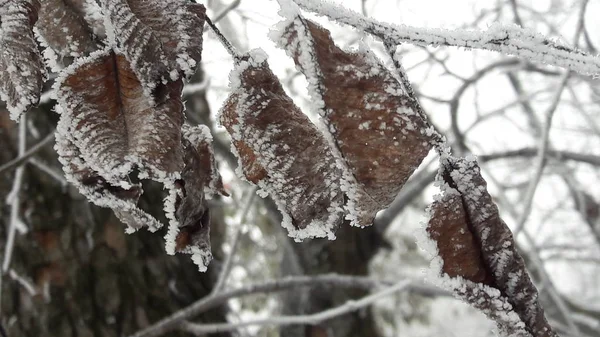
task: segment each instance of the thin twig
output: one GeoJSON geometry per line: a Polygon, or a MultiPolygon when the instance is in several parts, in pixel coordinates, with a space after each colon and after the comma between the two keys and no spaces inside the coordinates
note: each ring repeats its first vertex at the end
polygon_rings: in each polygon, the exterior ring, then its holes
{"type": "Polygon", "coordinates": [[[524,201],[523,211],[520,216],[515,229],[513,232],[516,238],[522,232],[531,212],[534,196],[541,179],[542,174],[547,162],[548,156],[548,152],[550,145],[549,140],[549,136],[554,115],[560,102],[561,95],[568,82],[570,72],[566,72],[561,79],[559,86],[554,94],[553,99],[547,111],[544,126],[540,140],[538,149],[538,153],[533,176],[528,186],[524,201]]]}
{"type": "Polygon", "coordinates": [[[186,322],[181,326],[181,330],[196,334],[204,334],[231,331],[248,326],[260,325],[279,326],[305,324],[315,325],[327,320],[352,312],[357,311],[370,305],[399,291],[406,290],[411,281],[403,280],[393,285],[378,292],[364,297],[356,301],[351,300],[342,305],[313,314],[290,316],[282,316],[243,322],[235,323],[197,324],[186,322]]]}
{"type": "Polygon", "coordinates": [[[8,273],[10,277],[22,286],[29,294],[32,297],[38,294],[38,292],[36,289],[35,285],[31,282],[18,274],[14,269],[10,269],[8,273]]]}
{"type": "Polygon", "coordinates": [[[214,18],[212,22],[216,24],[218,22],[222,19],[233,10],[239,6],[241,2],[241,0],[235,0],[222,10],[214,16],[214,18]]]}
{"type": "Polygon", "coordinates": [[[26,162],[27,160],[53,141],[55,134],[53,130],[43,139],[33,146],[28,150],[24,153],[16,158],[1,166],[0,167],[0,173],[11,171],[13,169],[18,167],[26,162]]]}
{"type": "Polygon", "coordinates": [[[205,20],[207,24],[215,34],[217,38],[225,48],[230,55],[231,55],[235,62],[240,62],[242,58],[237,52],[234,47],[229,40],[225,37],[211,20],[208,16],[205,19],[205,20]]]}
{"type": "Polygon", "coordinates": [[[67,181],[64,177],[64,173],[61,171],[57,171],[50,167],[48,165],[41,161],[35,158],[31,158],[27,161],[30,163],[41,171],[45,173],[52,178],[59,182],[62,187],[64,187],[68,186],[68,182],[67,181]]]}
{"type": "MultiPolygon", "coordinates": [[[[20,194],[24,172],[24,166],[19,166],[16,171],[11,190],[7,198],[7,204],[11,206],[10,220],[9,225],[2,266],[2,272],[0,276],[0,308],[2,301],[2,277],[9,269],[11,262],[17,228],[21,220],[19,216],[20,208],[20,194]]],[[[27,128],[26,121],[26,114],[22,114],[20,119],[18,139],[18,149],[19,159],[25,155],[26,147],[27,128]]]]}
{"type": "Polygon", "coordinates": [[[220,292],[223,288],[231,271],[233,259],[238,248],[241,235],[245,226],[245,222],[255,198],[256,194],[256,187],[254,186],[248,190],[248,194],[246,199],[244,203],[244,207],[240,216],[234,237],[231,245],[231,249],[224,263],[223,268],[215,285],[212,291],[212,293],[220,292]]]}
{"type": "MultiPolygon", "coordinates": [[[[517,226],[514,231],[515,238],[522,232],[531,212],[532,205],[535,193],[539,184],[544,169],[547,162],[547,156],[548,152],[551,147],[549,136],[553,119],[561,98],[563,92],[567,85],[571,72],[567,71],[562,76],[559,86],[554,94],[553,99],[547,111],[544,126],[540,140],[539,151],[533,178],[529,185],[526,193],[524,209],[518,221],[517,226]]],[[[586,9],[588,0],[584,0],[581,6],[579,18],[574,38],[575,47],[577,46],[579,37],[583,29],[583,19],[586,9]]]]}

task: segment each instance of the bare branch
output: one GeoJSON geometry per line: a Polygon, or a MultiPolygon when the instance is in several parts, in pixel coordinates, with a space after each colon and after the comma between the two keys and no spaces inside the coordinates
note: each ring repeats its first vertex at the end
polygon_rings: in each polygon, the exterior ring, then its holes
{"type": "Polygon", "coordinates": [[[47,136],[28,150],[21,155],[7,163],[1,166],[0,167],[0,173],[9,172],[13,169],[23,164],[27,161],[34,155],[54,140],[54,132],[50,132],[47,136]]]}
{"type": "MultiPolygon", "coordinates": [[[[297,287],[334,285],[340,287],[371,289],[383,285],[389,285],[394,283],[383,281],[375,280],[371,278],[331,274],[326,275],[312,276],[297,276],[280,279],[257,284],[250,284],[239,288],[228,290],[203,298],[163,319],[147,328],[138,332],[130,337],[156,337],[174,329],[182,322],[191,318],[210,309],[225,303],[230,299],[259,293],[269,293],[292,289],[297,287]]],[[[408,290],[426,296],[449,296],[449,293],[434,287],[418,284],[411,284],[406,285],[408,290]]]]}
{"type": "Polygon", "coordinates": [[[305,315],[285,316],[273,317],[265,319],[235,323],[197,324],[187,322],[182,325],[181,329],[188,332],[196,334],[203,334],[230,331],[236,330],[243,327],[257,325],[262,325],[278,326],[304,324],[316,325],[322,322],[369,306],[376,301],[387,297],[398,291],[406,290],[411,281],[403,280],[381,291],[364,297],[355,301],[351,300],[340,306],[312,314],[305,315]]]}
{"type": "MultiPolygon", "coordinates": [[[[0,276],[0,303],[2,303],[2,276],[9,271],[14,247],[14,244],[17,228],[21,222],[19,214],[20,210],[20,195],[24,172],[24,167],[19,165],[14,178],[12,188],[7,198],[6,203],[11,206],[10,215],[10,219],[8,231],[4,253],[1,273],[0,276]]],[[[23,157],[25,153],[26,149],[27,126],[25,114],[21,114],[20,119],[18,139],[19,139],[18,148],[19,157],[23,157]]]]}
{"type": "Polygon", "coordinates": [[[396,44],[409,43],[420,46],[453,46],[474,49],[484,49],[515,56],[537,62],[561,67],[585,74],[600,74],[600,58],[590,55],[579,50],[558,44],[545,38],[541,35],[514,25],[506,25],[494,24],[486,31],[457,29],[453,30],[439,29],[428,29],[380,22],[325,0],[317,2],[306,0],[293,0],[301,7],[309,11],[367,32],[387,42],[396,44]]]}
{"type": "Polygon", "coordinates": [[[212,291],[213,294],[221,291],[224,287],[231,270],[233,259],[236,253],[241,235],[244,228],[246,219],[249,213],[249,211],[255,199],[256,193],[257,188],[254,186],[248,190],[248,194],[246,199],[241,213],[239,219],[232,243],[231,244],[231,249],[224,263],[223,268],[220,274],[217,282],[214,287],[212,291]]]}

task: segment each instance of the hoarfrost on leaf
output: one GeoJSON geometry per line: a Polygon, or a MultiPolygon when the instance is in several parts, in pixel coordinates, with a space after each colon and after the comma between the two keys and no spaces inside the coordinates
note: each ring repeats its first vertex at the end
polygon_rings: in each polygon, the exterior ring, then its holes
{"type": "Polygon", "coordinates": [[[232,145],[241,162],[241,174],[250,182],[256,185],[273,199],[283,216],[283,225],[288,231],[289,235],[297,240],[315,237],[327,237],[333,240],[336,227],[341,223],[343,215],[343,197],[340,187],[340,172],[326,140],[318,130],[285,93],[278,79],[271,71],[265,59],[264,52],[255,50],[242,58],[230,75],[232,93],[226,101],[220,115],[220,122],[228,131],[232,138],[232,145]]]}
{"type": "Polygon", "coordinates": [[[165,100],[153,107],[143,93],[143,89],[124,56],[108,48],[93,53],[88,57],[81,58],[64,71],[55,84],[58,102],[61,107],[61,119],[65,119],[67,127],[87,164],[111,183],[118,184],[136,165],[142,175],[163,183],[177,179],[183,166],[181,144],[181,126],[183,122],[183,105],[181,99],[182,82],[180,80],[161,85],[156,89],[165,100]]]}
{"type": "Polygon", "coordinates": [[[272,33],[272,38],[284,48],[307,78],[313,106],[322,117],[330,145],[343,172],[342,187],[348,198],[346,208],[351,224],[362,227],[371,225],[377,212],[388,207],[407,180],[430,150],[429,137],[423,130],[427,129],[427,124],[415,111],[416,107],[401,85],[371,52],[365,50],[354,52],[345,51],[337,47],[328,31],[309,20],[296,16],[279,24],[278,30],[272,33]]]}
{"type": "Polygon", "coordinates": [[[505,334],[511,336],[557,336],[546,320],[543,310],[538,302],[538,293],[530,279],[523,260],[516,249],[512,234],[500,217],[498,209],[487,190],[487,185],[480,173],[480,169],[474,157],[465,158],[443,157],[440,161],[440,168],[437,179],[444,195],[435,201],[431,207],[431,217],[427,225],[427,233],[436,246],[438,255],[436,265],[442,280],[441,285],[447,289],[452,290],[457,296],[479,309],[496,322],[500,330],[505,334]]]}
{"type": "Polygon", "coordinates": [[[18,121],[21,114],[38,104],[45,79],[46,73],[38,47],[34,38],[32,29],[38,18],[40,4],[38,0],[0,0],[0,100],[5,101],[12,120],[18,121]]]}
{"type": "Polygon", "coordinates": [[[108,25],[115,32],[110,32],[114,37],[141,83],[147,96],[152,97],[157,83],[164,81],[174,81],[183,76],[189,77],[193,74],[201,58],[202,38],[205,14],[205,7],[200,4],[177,0],[101,0],[108,25]]]}

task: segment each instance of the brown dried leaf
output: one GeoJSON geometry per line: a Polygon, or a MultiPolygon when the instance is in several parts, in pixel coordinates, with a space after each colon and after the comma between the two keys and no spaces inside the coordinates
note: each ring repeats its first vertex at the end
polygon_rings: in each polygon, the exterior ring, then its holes
{"type": "Polygon", "coordinates": [[[111,208],[117,217],[128,226],[127,232],[132,233],[144,226],[148,226],[150,231],[155,231],[163,225],[153,217],[137,207],[137,202],[142,192],[141,185],[131,185],[127,188],[112,185],[90,167],[81,156],[79,149],[74,143],[73,140],[66,131],[70,127],[65,123],[66,119],[60,119],[57,129],[55,148],[59,156],[59,160],[63,166],[66,179],[78,189],[80,193],[86,197],[89,201],[100,207],[111,208]]]}
{"type": "Polygon", "coordinates": [[[453,278],[459,276],[476,283],[490,284],[491,283],[485,269],[479,248],[471,232],[467,226],[467,220],[464,208],[459,194],[446,193],[441,200],[433,202],[432,213],[427,230],[428,234],[437,244],[439,255],[443,257],[444,262],[442,271],[449,276],[453,278]]]}
{"type": "Polygon", "coordinates": [[[422,161],[431,148],[429,141],[430,130],[417,112],[413,102],[405,92],[402,86],[371,52],[347,52],[337,47],[326,29],[300,17],[284,24],[282,37],[278,39],[280,43],[294,59],[309,81],[311,96],[331,135],[332,145],[337,151],[344,168],[344,188],[349,200],[347,206],[353,226],[371,226],[377,212],[388,207],[397,195],[406,181],[422,161]]]}
{"type": "Polygon", "coordinates": [[[181,75],[192,76],[201,57],[203,28],[206,9],[203,5],[186,1],[174,0],[102,0],[103,7],[115,30],[115,37],[147,93],[153,92],[156,84],[163,80],[177,80],[181,75]]]}
{"type": "Polygon", "coordinates": [[[195,127],[184,127],[184,136],[182,140],[184,152],[185,167],[181,176],[181,180],[177,181],[169,196],[165,201],[165,208],[167,216],[171,220],[169,230],[165,238],[167,253],[172,254],[176,252],[181,253],[192,254],[192,259],[199,267],[201,271],[205,271],[212,258],[210,239],[210,212],[205,199],[205,193],[210,196],[219,193],[223,194],[221,178],[215,164],[212,147],[212,137],[207,126],[199,126],[195,127]]]}
{"type": "Polygon", "coordinates": [[[45,78],[45,71],[32,30],[33,26],[37,20],[40,4],[38,0],[0,0],[0,99],[6,102],[12,120],[18,120],[20,115],[38,103],[45,78]]]}
{"type": "Polygon", "coordinates": [[[453,279],[465,279],[465,282],[458,282],[450,285],[459,296],[483,311],[496,321],[500,329],[509,335],[539,337],[556,336],[545,318],[543,309],[538,301],[538,293],[528,274],[523,260],[516,248],[511,231],[500,217],[498,209],[487,190],[487,185],[480,173],[480,168],[475,160],[467,159],[448,158],[443,160],[440,173],[445,195],[432,205],[432,216],[427,229],[430,236],[435,242],[443,263],[442,273],[453,279]],[[498,300],[511,304],[497,306],[498,300]],[[522,324],[516,324],[513,318],[514,314],[522,324]],[[485,301],[481,298],[483,293],[485,301]]]}
{"type": "Polygon", "coordinates": [[[88,55],[99,48],[93,29],[85,19],[89,16],[87,9],[90,5],[87,0],[42,0],[41,4],[40,17],[36,26],[46,45],[62,58],[67,57],[76,57],[88,55]]]}
{"type": "Polygon", "coordinates": [[[219,173],[212,144],[213,142],[213,138],[209,128],[203,125],[200,125],[192,127],[185,124],[182,129],[183,136],[191,145],[195,149],[199,156],[198,168],[197,170],[202,172],[202,176],[204,189],[204,193],[210,198],[217,194],[224,196],[229,196],[229,194],[225,191],[220,173],[219,173]]]}
{"type": "Polygon", "coordinates": [[[230,76],[232,89],[232,93],[222,109],[220,120],[232,137],[234,149],[240,159],[238,174],[259,187],[274,200],[283,215],[283,226],[288,229],[289,235],[299,240],[310,237],[325,237],[334,238],[335,228],[342,222],[343,208],[343,197],[339,184],[341,174],[325,138],[285,93],[278,79],[271,71],[266,61],[266,55],[259,51],[254,51],[236,66],[230,76]]]}
{"type": "Polygon", "coordinates": [[[182,82],[180,80],[159,86],[156,91],[166,100],[153,107],[144,95],[140,83],[123,55],[116,54],[109,48],[82,59],[64,71],[65,75],[57,81],[55,86],[59,103],[62,108],[61,118],[66,120],[67,132],[71,133],[75,144],[81,152],[81,156],[91,168],[110,183],[116,185],[121,184],[122,180],[136,165],[140,171],[140,178],[148,177],[161,182],[172,181],[176,178],[183,167],[181,143],[181,126],[183,122],[183,107],[181,99],[182,82]]]}

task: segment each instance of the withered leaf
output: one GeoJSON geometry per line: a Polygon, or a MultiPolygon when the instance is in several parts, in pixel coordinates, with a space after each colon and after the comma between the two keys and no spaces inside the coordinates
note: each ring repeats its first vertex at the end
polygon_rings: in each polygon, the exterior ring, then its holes
{"type": "Polygon", "coordinates": [[[149,214],[137,207],[137,202],[142,192],[141,185],[132,185],[125,187],[112,185],[90,167],[81,156],[80,152],[67,131],[70,127],[65,123],[66,119],[61,119],[57,127],[55,148],[57,151],[59,160],[62,164],[66,179],[78,189],[80,193],[86,197],[89,201],[100,207],[111,208],[117,217],[129,227],[125,230],[129,233],[134,232],[142,227],[147,226],[150,231],[155,231],[163,225],[149,214]]]}
{"type": "Polygon", "coordinates": [[[65,70],[63,77],[59,78],[55,85],[58,103],[62,108],[61,118],[66,120],[67,127],[65,131],[71,133],[75,144],[81,152],[81,156],[92,169],[113,185],[119,185],[124,177],[137,165],[140,172],[140,179],[148,177],[160,182],[174,181],[183,167],[181,144],[181,126],[183,122],[183,107],[181,99],[182,82],[180,80],[162,85],[157,88],[165,99],[154,107],[143,94],[142,86],[123,55],[117,54],[110,49],[91,53],[90,57],[82,58],[65,70]]]}
{"type": "Polygon", "coordinates": [[[86,0],[42,0],[39,15],[39,19],[36,25],[38,31],[46,45],[54,51],[60,58],[85,56],[98,49],[98,43],[95,36],[93,27],[85,19],[89,16],[87,8],[93,5],[86,0]]]}
{"type": "Polygon", "coordinates": [[[40,4],[38,0],[0,0],[0,99],[6,102],[12,120],[18,120],[21,114],[38,104],[46,73],[34,38],[32,29],[37,20],[40,4]]]}
{"type": "Polygon", "coordinates": [[[203,5],[187,1],[173,0],[102,0],[103,8],[108,18],[115,30],[115,38],[142,84],[146,93],[151,93],[154,89],[156,84],[164,80],[176,80],[182,76],[192,76],[201,57],[203,28],[205,15],[205,9],[203,5]]]}
{"type": "Polygon", "coordinates": [[[528,274],[523,260],[516,248],[511,231],[500,217],[498,209],[487,190],[487,185],[480,173],[480,168],[474,159],[448,157],[443,159],[438,178],[443,186],[444,195],[432,205],[431,216],[427,229],[430,237],[435,243],[442,263],[442,273],[452,280],[445,285],[453,289],[457,295],[481,310],[494,320],[505,334],[512,336],[523,336],[544,337],[557,336],[546,320],[543,310],[538,301],[538,293],[528,274]]]}
{"type": "Polygon", "coordinates": [[[202,175],[204,190],[204,192],[208,198],[212,198],[215,195],[219,194],[223,196],[229,196],[224,187],[221,176],[219,172],[214,154],[213,144],[213,138],[209,128],[203,125],[193,126],[186,125],[184,124],[182,128],[183,136],[199,154],[199,158],[198,169],[202,168],[202,175]]]}
{"type": "Polygon", "coordinates": [[[323,118],[329,132],[332,145],[344,169],[344,181],[343,188],[348,197],[347,210],[353,225],[362,227],[371,225],[377,212],[388,207],[395,198],[406,181],[422,161],[431,148],[429,140],[431,130],[417,112],[414,101],[409,98],[402,86],[386,67],[369,51],[348,52],[337,47],[328,31],[312,22],[297,16],[282,24],[282,36],[275,38],[295,61],[309,81],[309,90],[317,110],[323,118]]]}
{"type": "Polygon", "coordinates": [[[270,69],[266,61],[266,55],[261,51],[254,51],[237,64],[230,75],[232,93],[222,108],[220,119],[232,138],[234,149],[240,160],[238,173],[260,188],[274,200],[283,215],[283,226],[288,229],[289,235],[298,240],[311,237],[328,237],[333,240],[335,228],[342,222],[343,210],[343,197],[339,183],[341,174],[325,138],[285,93],[279,81],[270,69]]]}
{"type": "Polygon", "coordinates": [[[170,220],[169,230],[166,236],[166,249],[168,254],[181,253],[192,254],[192,259],[199,267],[200,271],[205,271],[212,258],[210,239],[210,210],[206,202],[205,195],[211,196],[217,193],[225,194],[220,175],[216,167],[212,146],[212,137],[207,126],[184,127],[184,136],[182,140],[184,152],[185,167],[181,175],[181,179],[176,182],[170,192],[169,196],[165,201],[165,209],[170,220]]]}

